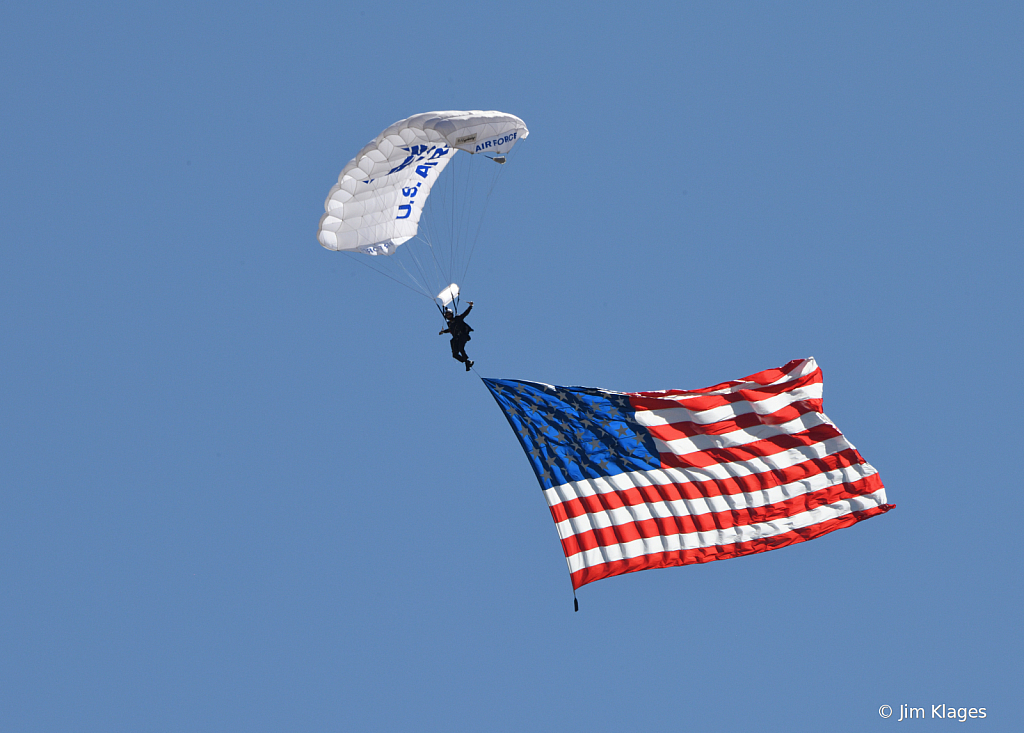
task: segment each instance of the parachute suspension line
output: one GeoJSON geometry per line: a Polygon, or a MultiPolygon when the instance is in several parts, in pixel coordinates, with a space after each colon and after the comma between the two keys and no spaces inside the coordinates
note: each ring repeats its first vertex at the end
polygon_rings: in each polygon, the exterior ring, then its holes
{"type": "Polygon", "coordinates": [[[468,223],[476,213],[471,203],[470,193],[480,188],[474,185],[474,177],[480,165],[468,158],[469,153],[457,154],[463,151],[456,151],[442,175],[444,179],[437,182],[427,200],[420,226],[421,231],[420,238],[431,243],[436,266],[443,275],[442,287],[453,282],[459,283],[466,270],[464,259],[466,232],[469,228],[468,223]],[[439,252],[433,243],[444,243],[439,252]]]}
{"type": "MultiPolygon", "coordinates": [[[[475,242],[475,237],[479,235],[486,213],[486,197],[482,204],[476,204],[472,207],[473,215],[469,215],[469,206],[460,225],[460,240],[462,245],[460,249],[460,276],[464,278],[467,274],[475,242]],[[474,222],[476,226],[476,235],[472,235],[474,222]]],[[[471,178],[467,176],[466,183],[467,189],[477,192],[476,196],[478,200],[488,178],[493,176],[490,164],[478,159],[471,178]]]]}
{"type": "Polygon", "coordinates": [[[453,185],[462,186],[458,193],[465,199],[459,210],[460,217],[456,219],[456,211],[453,207],[451,214],[454,245],[452,249],[452,270],[456,280],[463,283],[467,275],[474,250],[485,218],[487,197],[493,190],[497,173],[493,174],[490,188],[485,195],[483,205],[469,204],[471,193],[485,190],[483,184],[488,177],[486,171],[491,170],[488,165],[478,160],[473,162],[466,161],[465,169],[457,182],[453,179],[453,185]],[[475,222],[477,231],[472,232],[472,226],[475,222]]]}
{"type": "MultiPolygon", "coordinates": [[[[389,249],[393,254],[375,256],[372,263],[365,260],[365,255],[350,253],[364,265],[409,289],[435,300],[437,293],[451,283],[464,285],[481,234],[491,198],[505,166],[494,163],[494,157],[454,150],[445,171],[439,173],[447,180],[436,180],[429,198],[425,202],[417,233],[407,242],[389,249]],[[419,251],[424,246],[429,248],[429,253],[419,251]]],[[[378,209],[385,209],[383,192],[375,189],[372,195],[378,209]]],[[[456,310],[461,306],[461,297],[453,299],[456,310]]]]}
{"type": "MultiPolygon", "coordinates": [[[[439,201],[444,199],[444,183],[439,179],[433,186],[430,196],[424,205],[416,238],[426,244],[431,250],[431,255],[435,271],[440,273],[440,279],[446,279],[448,275],[443,265],[438,259],[438,253],[434,246],[435,243],[439,243],[445,240],[440,234],[434,213],[439,201]]],[[[455,156],[448,164],[448,169],[455,163],[455,156]]]]}
{"type": "MultiPolygon", "coordinates": [[[[424,284],[425,291],[432,297],[437,289],[436,267],[434,277],[429,276],[427,269],[420,260],[418,254],[418,248],[410,245],[413,243],[406,243],[400,253],[409,258],[419,274],[424,284]]],[[[433,248],[429,242],[423,242],[430,249],[433,257],[433,248]]]]}
{"type": "MultiPolygon", "coordinates": [[[[453,275],[459,272],[459,266],[465,238],[464,233],[471,216],[473,208],[471,193],[475,188],[472,184],[479,169],[477,162],[470,159],[466,161],[465,172],[458,183],[462,183],[462,190],[458,195],[463,203],[459,207],[460,218],[456,222],[453,218],[454,237],[455,245],[452,251],[453,256],[452,261],[453,275]]],[[[460,275],[460,279],[464,279],[465,271],[463,270],[460,275]]]]}
{"type": "Polygon", "coordinates": [[[444,222],[449,225],[448,237],[450,244],[448,252],[448,274],[451,280],[455,281],[455,259],[457,255],[459,244],[458,232],[454,228],[454,217],[460,208],[468,208],[468,204],[459,195],[457,190],[458,180],[467,166],[463,166],[456,155],[451,163],[456,165],[449,174],[451,185],[450,200],[448,206],[451,218],[444,222]]]}
{"type": "Polygon", "coordinates": [[[452,281],[463,283],[468,269],[466,258],[466,244],[472,220],[482,215],[482,211],[478,211],[473,202],[473,192],[481,189],[477,184],[482,177],[481,163],[468,156],[459,156],[461,163],[454,167],[450,175],[450,188],[446,188],[446,194],[450,192],[450,206],[446,212],[445,222],[448,226],[449,246],[449,271],[452,281]]]}
{"type": "Polygon", "coordinates": [[[455,153],[447,167],[447,172],[441,174],[446,180],[435,183],[431,196],[427,200],[420,223],[420,232],[415,236],[430,247],[435,268],[444,282],[438,285],[442,287],[453,282],[453,271],[450,261],[445,263],[438,259],[438,255],[446,256],[438,252],[433,243],[451,242],[451,232],[442,231],[443,227],[448,224],[447,210],[454,211],[454,203],[448,194],[449,178],[458,170],[457,161],[459,157],[455,153]]]}
{"type": "MultiPolygon", "coordinates": [[[[417,253],[419,248],[412,246],[413,241],[400,245],[389,255],[384,255],[382,260],[380,255],[374,257],[374,265],[370,265],[361,257],[356,258],[371,269],[408,288],[423,295],[429,299],[434,300],[437,292],[451,281],[449,273],[443,273],[444,267],[437,260],[436,249],[430,241],[418,234],[413,238],[422,242],[429,248],[434,267],[432,274],[429,267],[424,265],[417,253]],[[398,276],[400,271],[416,286],[412,288],[398,276]],[[419,277],[410,272],[410,267],[414,269],[419,277]],[[409,259],[409,267],[405,261],[409,259]]],[[[374,197],[380,209],[384,208],[385,199],[381,191],[374,190],[374,197]]]]}
{"type": "Polygon", "coordinates": [[[482,227],[486,212],[491,196],[504,169],[504,165],[500,165],[498,171],[493,177],[489,188],[485,197],[476,232],[471,241],[470,250],[463,269],[462,277],[464,277],[469,268],[482,227]]]}
{"type": "MultiPolygon", "coordinates": [[[[419,286],[421,292],[423,292],[426,297],[432,298],[431,292],[424,285],[419,283],[414,275],[409,271],[401,260],[396,260],[401,268],[411,280],[419,286]]],[[[413,254],[414,261],[418,264],[418,263],[413,254]]]]}
{"type": "MultiPolygon", "coordinates": [[[[410,290],[432,300],[433,298],[428,288],[409,273],[400,257],[400,253],[397,249],[392,255],[365,255],[350,251],[345,252],[361,264],[410,290]],[[405,272],[407,277],[416,287],[412,286],[395,276],[399,269],[405,272]],[[367,261],[367,256],[372,258],[373,264],[367,261]]],[[[380,191],[374,190],[373,195],[380,208],[384,208],[384,197],[380,191]]]]}
{"type": "Polygon", "coordinates": [[[454,156],[449,166],[450,170],[449,175],[450,193],[446,185],[445,197],[441,200],[447,210],[448,217],[437,217],[443,219],[448,228],[447,239],[449,243],[448,254],[448,274],[451,280],[455,281],[456,266],[455,265],[459,248],[459,233],[456,222],[457,213],[460,209],[464,211],[469,208],[467,199],[460,195],[458,188],[460,178],[467,176],[470,171],[469,160],[465,160],[466,166],[459,164],[459,156],[454,156]]]}
{"type": "MultiPolygon", "coordinates": [[[[431,289],[436,292],[433,294],[436,299],[436,293],[441,290],[453,281],[450,276],[450,272],[446,273],[443,266],[438,260],[436,249],[430,241],[418,233],[415,237],[415,241],[422,242],[425,246],[429,248],[433,265],[433,269],[436,276],[432,281],[431,289]]],[[[422,269],[426,269],[419,265],[419,260],[412,254],[413,258],[422,269]]]]}
{"type": "Polygon", "coordinates": [[[440,272],[443,282],[436,283],[440,289],[453,282],[464,284],[478,243],[491,198],[503,171],[504,165],[493,168],[495,158],[481,154],[476,155],[456,150],[441,177],[434,185],[430,196],[427,200],[416,238],[430,246],[436,273],[440,272]],[[493,162],[483,162],[483,157],[493,162]]]}
{"type": "Polygon", "coordinates": [[[458,281],[457,273],[459,269],[460,234],[457,219],[460,209],[465,216],[468,208],[468,199],[463,201],[462,180],[471,174],[472,166],[468,160],[462,160],[469,154],[459,155],[457,150],[444,172],[445,181],[436,183],[427,204],[431,213],[423,218],[432,240],[445,243],[446,252],[439,253],[445,262],[438,262],[438,267],[444,274],[446,280],[445,284],[458,281]]]}
{"type": "Polygon", "coordinates": [[[350,256],[350,258],[377,273],[420,295],[430,299],[429,295],[421,289],[415,288],[386,272],[371,265],[365,261],[366,256],[350,251],[342,250],[343,253],[350,256]]]}
{"type": "MultiPolygon", "coordinates": [[[[421,287],[428,292],[432,289],[427,279],[426,273],[423,267],[419,261],[413,248],[403,245],[408,249],[407,255],[415,269],[422,283],[421,287]]],[[[410,279],[416,281],[416,277],[405,267],[405,263],[398,259],[400,265],[410,279]]],[[[400,252],[396,252],[396,256],[399,254],[406,254],[405,249],[400,252]]]]}

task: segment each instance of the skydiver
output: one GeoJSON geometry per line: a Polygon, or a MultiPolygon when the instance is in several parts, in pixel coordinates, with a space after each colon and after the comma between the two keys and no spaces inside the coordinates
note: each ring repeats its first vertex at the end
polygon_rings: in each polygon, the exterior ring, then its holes
{"type": "Polygon", "coordinates": [[[475,363],[468,359],[465,349],[466,343],[471,339],[470,332],[474,331],[463,319],[471,312],[474,301],[470,301],[466,310],[460,315],[447,308],[442,311],[448,325],[446,329],[439,331],[439,336],[447,333],[451,334],[451,344],[452,355],[455,360],[465,363],[467,373],[475,363]]]}

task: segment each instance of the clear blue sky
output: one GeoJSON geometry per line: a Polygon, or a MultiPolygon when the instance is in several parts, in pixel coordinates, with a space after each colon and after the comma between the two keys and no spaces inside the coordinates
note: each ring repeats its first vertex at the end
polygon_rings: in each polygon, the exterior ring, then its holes
{"type": "Polygon", "coordinates": [[[285,4],[11,4],[0,11],[0,724],[9,731],[381,731],[887,730],[879,705],[986,707],[985,731],[1022,729],[1022,532],[1011,507],[1019,493],[1024,212],[1024,12],[1017,3],[692,3],[634,4],[296,2],[285,4]],[[825,410],[883,476],[894,512],[812,542],[748,558],[620,576],[583,587],[575,614],[565,562],[541,492],[512,432],[480,381],[452,361],[430,304],[315,241],[323,200],[344,163],[389,123],[435,109],[500,109],[523,117],[531,130],[498,186],[463,291],[475,304],[471,353],[481,375],[630,390],[698,388],[813,355],[825,373],[825,410]]]}

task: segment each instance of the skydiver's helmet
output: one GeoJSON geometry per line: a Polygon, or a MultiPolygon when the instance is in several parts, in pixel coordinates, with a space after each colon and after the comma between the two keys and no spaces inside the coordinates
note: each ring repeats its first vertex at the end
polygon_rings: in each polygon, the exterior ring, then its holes
{"type": "Polygon", "coordinates": [[[445,319],[450,321],[454,316],[454,313],[450,309],[446,307],[443,311],[443,315],[445,319]]]}

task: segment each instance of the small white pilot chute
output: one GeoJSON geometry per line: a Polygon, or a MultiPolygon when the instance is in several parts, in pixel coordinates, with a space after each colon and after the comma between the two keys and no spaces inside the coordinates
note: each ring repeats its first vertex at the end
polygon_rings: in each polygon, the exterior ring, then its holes
{"type": "Polygon", "coordinates": [[[440,301],[443,306],[448,306],[459,297],[459,286],[455,283],[451,283],[436,296],[436,299],[440,301]]]}

